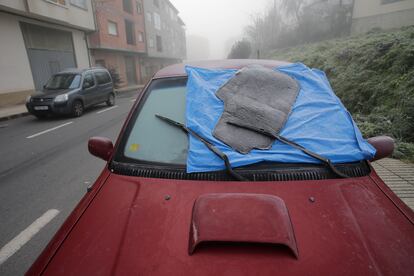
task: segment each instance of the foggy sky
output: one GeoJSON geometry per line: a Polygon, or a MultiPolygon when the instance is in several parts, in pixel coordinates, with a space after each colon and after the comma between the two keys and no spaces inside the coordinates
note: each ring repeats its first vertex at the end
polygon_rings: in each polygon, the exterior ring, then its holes
{"type": "Polygon", "coordinates": [[[186,24],[186,35],[192,35],[203,36],[209,40],[210,46],[210,55],[203,58],[214,59],[226,58],[229,50],[234,41],[242,38],[244,27],[249,24],[251,15],[263,13],[269,4],[269,0],[180,0],[170,0],[173,5],[179,10],[179,15],[186,24]]]}

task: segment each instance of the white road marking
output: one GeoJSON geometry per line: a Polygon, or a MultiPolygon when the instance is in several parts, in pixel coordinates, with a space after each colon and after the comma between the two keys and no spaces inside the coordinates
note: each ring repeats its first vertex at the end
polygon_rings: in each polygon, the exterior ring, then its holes
{"type": "Polygon", "coordinates": [[[64,124],[48,129],[38,133],[32,135],[25,138],[30,139],[41,135],[52,131],[60,128],[73,123],[73,121],[69,121],[71,122],[68,122],[64,124]]]}
{"type": "Polygon", "coordinates": [[[118,107],[118,105],[116,105],[111,107],[110,107],[100,111],[96,112],[96,114],[99,114],[113,109],[118,107]]]}
{"type": "Polygon", "coordinates": [[[0,265],[6,261],[10,257],[14,254],[22,247],[35,235],[57,215],[59,214],[59,211],[55,209],[51,209],[46,212],[18,235],[8,243],[0,249],[0,265]]]}
{"type": "Polygon", "coordinates": [[[130,102],[135,102],[136,100],[137,99],[134,99],[130,100],[130,102]]]}

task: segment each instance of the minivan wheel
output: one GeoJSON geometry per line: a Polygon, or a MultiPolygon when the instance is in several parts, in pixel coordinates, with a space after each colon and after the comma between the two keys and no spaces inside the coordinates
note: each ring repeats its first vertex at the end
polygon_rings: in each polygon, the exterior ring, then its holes
{"type": "Polygon", "coordinates": [[[108,97],[107,101],[106,102],[107,105],[109,106],[113,106],[115,103],[115,98],[114,94],[111,93],[108,97]]]}
{"type": "Polygon", "coordinates": [[[81,101],[77,100],[73,102],[72,107],[72,114],[74,117],[78,117],[82,116],[84,110],[83,103],[81,101]]]}

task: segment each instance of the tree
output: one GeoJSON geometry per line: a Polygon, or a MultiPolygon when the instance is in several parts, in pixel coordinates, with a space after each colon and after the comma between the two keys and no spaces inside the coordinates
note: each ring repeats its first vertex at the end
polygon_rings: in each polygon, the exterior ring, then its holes
{"type": "Polygon", "coordinates": [[[269,7],[268,11],[261,15],[252,16],[251,22],[245,29],[246,36],[252,44],[252,49],[255,53],[259,51],[265,56],[273,49],[290,47],[295,45],[328,39],[349,34],[352,18],[352,0],[273,0],[273,4],[269,7]]]}
{"type": "MultiPolygon", "coordinates": [[[[287,15],[293,15],[295,19],[295,22],[298,22],[300,17],[300,13],[303,6],[307,1],[305,0],[281,0],[281,5],[285,10],[287,15]]],[[[275,2],[277,1],[275,0],[274,0],[275,2]]]]}
{"type": "Polygon", "coordinates": [[[245,40],[242,40],[238,41],[233,45],[231,50],[228,56],[228,59],[247,59],[250,57],[251,51],[251,45],[249,41],[245,40]]]}

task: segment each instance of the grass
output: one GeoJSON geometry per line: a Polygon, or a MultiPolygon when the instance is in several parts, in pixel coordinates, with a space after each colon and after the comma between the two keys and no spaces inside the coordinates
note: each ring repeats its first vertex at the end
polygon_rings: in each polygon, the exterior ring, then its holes
{"type": "Polygon", "coordinates": [[[339,96],[354,118],[365,137],[370,137],[378,135],[387,135],[393,137],[397,143],[394,157],[414,162],[414,25],[397,30],[385,31],[376,30],[364,35],[354,36],[298,46],[291,48],[275,50],[267,53],[267,58],[300,62],[310,67],[317,68],[325,71],[335,92],[339,96]]]}

